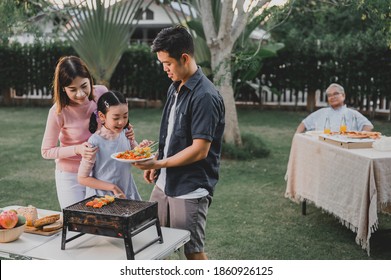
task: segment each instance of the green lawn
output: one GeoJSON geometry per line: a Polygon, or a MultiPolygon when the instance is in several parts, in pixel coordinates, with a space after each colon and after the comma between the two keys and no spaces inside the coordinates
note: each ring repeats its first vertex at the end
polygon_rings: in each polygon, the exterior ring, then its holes
{"type": "MultiPolygon", "coordinates": [[[[336,218],[309,204],[306,217],[301,215],[300,205],[294,203],[284,197],[285,185],[284,176],[288,160],[291,140],[296,127],[306,114],[301,112],[238,110],[241,131],[254,134],[261,137],[271,151],[269,158],[245,161],[222,160],[221,176],[208,217],[206,250],[210,259],[351,259],[391,259],[391,218],[381,214],[379,230],[371,236],[371,257],[354,242],[355,234],[338,222],[336,218]]],[[[31,204],[40,208],[60,210],[57,200],[54,179],[54,161],[42,159],[40,153],[41,142],[47,116],[48,108],[18,108],[0,108],[0,206],[31,204]]],[[[147,139],[157,139],[161,111],[156,109],[135,109],[130,111],[130,118],[135,127],[137,140],[147,139]]],[[[134,170],[134,174],[140,193],[144,199],[148,199],[152,186],[143,182],[141,170],[134,170]]],[[[384,121],[374,121],[376,131],[380,131],[384,134],[391,135],[391,124],[384,121]]]]}

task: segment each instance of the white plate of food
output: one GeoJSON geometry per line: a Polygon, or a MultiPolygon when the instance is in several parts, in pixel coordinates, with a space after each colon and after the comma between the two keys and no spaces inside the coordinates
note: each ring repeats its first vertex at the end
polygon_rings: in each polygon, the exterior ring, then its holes
{"type": "Polygon", "coordinates": [[[118,161],[123,162],[130,163],[141,162],[149,160],[154,158],[155,156],[155,154],[151,154],[151,155],[147,157],[137,158],[127,158],[126,153],[129,151],[124,151],[126,152],[120,152],[112,154],[111,157],[112,158],[118,161]]]}

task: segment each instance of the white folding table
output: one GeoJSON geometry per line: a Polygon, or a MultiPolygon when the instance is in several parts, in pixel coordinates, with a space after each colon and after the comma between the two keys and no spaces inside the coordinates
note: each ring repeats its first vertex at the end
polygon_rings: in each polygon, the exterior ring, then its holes
{"type": "MultiPolygon", "coordinates": [[[[85,234],[67,243],[65,250],[61,250],[61,231],[51,236],[45,236],[28,233],[24,233],[15,241],[8,243],[0,243],[0,256],[13,259],[37,259],[60,260],[127,260],[126,254],[124,240],[120,238],[109,237],[89,234],[85,234]]],[[[139,252],[135,257],[136,260],[144,260],[165,259],[182,248],[184,244],[190,240],[190,235],[189,231],[185,230],[161,227],[164,243],[156,243],[139,252]]],[[[149,241],[156,237],[156,229],[150,227],[132,238],[133,247],[136,251],[143,246],[149,241]]],[[[60,212],[38,209],[38,215],[43,216],[60,212]]],[[[9,206],[2,209],[16,209],[21,206],[9,206]]],[[[68,232],[68,236],[79,234],[75,232],[68,232]]]]}

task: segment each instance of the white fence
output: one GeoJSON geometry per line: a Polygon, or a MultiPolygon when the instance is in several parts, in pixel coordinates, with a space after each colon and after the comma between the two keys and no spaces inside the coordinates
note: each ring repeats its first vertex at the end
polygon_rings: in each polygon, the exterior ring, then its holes
{"type": "MultiPolygon", "coordinates": [[[[262,104],[262,106],[266,106],[293,107],[307,107],[307,92],[301,91],[297,92],[296,94],[288,89],[284,91],[277,94],[272,92],[267,86],[261,86],[259,90],[258,84],[252,83],[247,83],[255,89],[256,98],[253,99],[258,101],[238,102],[238,104],[254,104],[262,104]]],[[[376,105],[373,109],[373,101],[369,101],[366,97],[362,101],[362,107],[366,110],[368,101],[369,103],[370,110],[373,110],[377,113],[386,114],[390,113],[391,102],[386,97],[378,98],[377,99],[376,105]]],[[[321,92],[321,90],[316,90],[315,95],[315,108],[325,107],[328,105],[326,96],[325,92],[321,92]]]]}
{"type": "MultiPolygon", "coordinates": [[[[290,90],[277,94],[273,93],[270,89],[266,87],[262,87],[262,90],[256,90],[255,93],[257,96],[258,102],[250,101],[252,102],[237,102],[238,104],[245,105],[249,105],[262,104],[263,106],[296,107],[306,107],[307,103],[307,93],[302,91],[297,92],[297,94],[293,94],[290,90]]],[[[52,99],[52,95],[42,92],[42,90],[35,90],[21,96],[16,95],[16,91],[14,89],[10,89],[10,93],[11,99],[15,99],[36,100],[45,100],[52,99]]],[[[378,98],[376,106],[374,111],[377,113],[386,114],[390,114],[390,103],[385,97],[381,99],[378,98]]],[[[327,103],[325,93],[317,89],[315,99],[315,107],[319,108],[327,106],[327,103]]],[[[364,110],[365,110],[368,100],[364,98],[363,102],[364,110]]],[[[369,100],[370,104],[370,110],[373,110],[373,102],[369,100]]]]}

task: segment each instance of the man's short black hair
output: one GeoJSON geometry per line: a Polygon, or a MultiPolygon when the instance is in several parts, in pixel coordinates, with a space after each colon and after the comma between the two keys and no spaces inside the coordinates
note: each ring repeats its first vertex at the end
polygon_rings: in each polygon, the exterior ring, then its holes
{"type": "Polygon", "coordinates": [[[193,39],[189,32],[184,26],[178,25],[178,26],[162,29],[154,40],[151,48],[153,52],[166,51],[169,55],[169,56],[179,61],[183,53],[186,53],[193,57],[194,53],[194,46],[193,39]]]}

